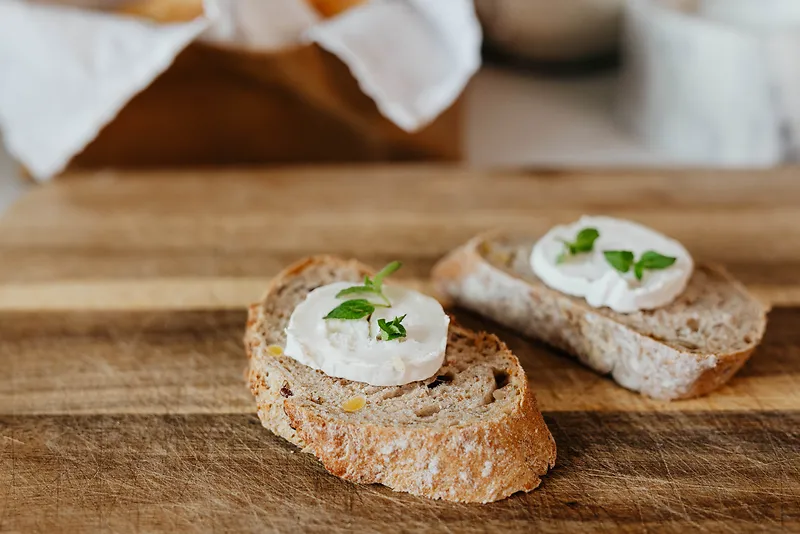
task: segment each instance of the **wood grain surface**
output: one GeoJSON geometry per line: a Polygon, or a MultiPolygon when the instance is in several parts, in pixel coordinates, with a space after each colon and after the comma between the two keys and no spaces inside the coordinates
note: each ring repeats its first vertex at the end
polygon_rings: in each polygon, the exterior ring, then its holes
{"type": "Polygon", "coordinates": [[[577,532],[800,531],[800,177],[795,170],[749,173],[689,172],[607,172],[603,173],[483,172],[437,167],[341,168],[289,170],[77,175],[32,191],[0,220],[0,510],[0,532],[188,531],[445,532],[577,532]],[[764,344],[731,383],[706,398],[670,403],[648,400],[594,374],[567,357],[460,310],[454,310],[462,324],[497,332],[520,358],[559,447],[558,464],[537,491],[485,506],[442,503],[391,492],[384,487],[352,485],[326,474],[318,462],[260,427],[243,378],[245,359],[241,343],[246,303],[257,300],[270,277],[286,264],[310,253],[329,252],[356,257],[377,266],[393,258],[405,261],[400,281],[428,291],[427,271],[440,256],[478,231],[505,226],[530,228],[532,235],[585,213],[603,213],[639,219],[685,242],[697,257],[722,262],[773,307],[764,344]]]}

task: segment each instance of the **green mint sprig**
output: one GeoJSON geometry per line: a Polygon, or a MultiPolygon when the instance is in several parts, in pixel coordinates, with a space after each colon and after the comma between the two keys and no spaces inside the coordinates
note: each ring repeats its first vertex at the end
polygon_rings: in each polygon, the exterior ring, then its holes
{"type": "Polygon", "coordinates": [[[378,296],[383,300],[383,304],[370,301],[364,298],[352,299],[347,300],[329,312],[323,319],[333,319],[356,320],[371,316],[377,307],[389,308],[392,304],[383,292],[383,280],[388,276],[398,270],[403,265],[398,261],[393,261],[387,265],[376,274],[372,280],[367,276],[363,285],[346,288],[336,293],[336,298],[342,298],[347,295],[360,294],[373,294],[378,296]]]}
{"type": "Polygon", "coordinates": [[[561,240],[564,245],[564,249],[556,259],[556,263],[560,264],[567,260],[568,257],[573,256],[579,253],[589,252],[593,249],[594,243],[600,236],[599,231],[595,228],[590,227],[580,230],[572,242],[561,240]]]}
{"type": "Polygon", "coordinates": [[[355,320],[370,316],[375,311],[376,307],[390,307],[386,305],[373,303],[365,299],[352,299],[344,302],[329,312],[323,319],[334,319],[355,320]]]}
{"type": "Polygon", "coordinates": [[[405,319],[406,315],[396,317],[391,321],[388,322],[383,319],[378,319],[378,325],[381,331],[379,335],[382,340],[389,341],[406,337],[406,328],[400,323],[405,319]]]}
{"type": "Polygon", "coordinates": [[[341,298],[347,295],[367,293],[378,295],[384,302],[386,306],[391,306],[389,299],[383,294],[382,289],[383,279],[398,270],[403,264],[398,261],[393,261],[387,265],[377,273],[373,280],[366,276],[363,285],[350,287],[342,290],[337,293],[336,297],[341,298]]]}
{"type": "Polygon", "coordinates": [[[634,262],[634,255],[631,251],[623,250],[614,250],[610,251],[604,251],[604,255],[608,263],[619,272],[626,273],[633,267],[635,277],[641,281],[645,270],[659,270],[668,268],[675,263],[676,258],[663,255],[657,252],[652,250],[644,252],[638,261],[634,262]]]}

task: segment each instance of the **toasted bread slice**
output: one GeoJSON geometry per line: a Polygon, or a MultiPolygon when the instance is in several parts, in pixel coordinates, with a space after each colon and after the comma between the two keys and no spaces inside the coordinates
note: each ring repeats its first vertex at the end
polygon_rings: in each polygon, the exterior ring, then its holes
{"type": "Polygon", "coordinates": [[[251,306],[244,340],[249,359],[249,384],[258,404],[258,415],[265,427],[318,457],[330,472],[349,481],[361,483],[381,483],[393,489],[427,497],[462,502],[492,502],[519,491],[530,491],[539,485],[541,476],[555,463],[556,445],[543,419],[517,358],[493,335],[472,332],[451,323],[445,361],[435,377],[401,386],[379,387],[329,376],[295,361],[275,348],[285,346],[285,328],[292,312],[313,288],[337,281],[359,282],[372,272],[357,262],[322,256],[306,259],[288,268],[273,280],[262,302],[251,306]],[[353,412],[344,409],[352,399],[362,397],[367,403],[353,412]]]}
{"type": "Polygon", "coordinates": [[[535,239],[515,236],[479,236],[451,253],[435,266],[432,275],[437,289],[459,304],[528,336],[536,338],[576,356],[582,363],[601,373],[608,373],[622,386],[659,399],[682,399],[706,394],[724,384],[743,365],[762,338],[765,330],[767,308],[721,268],[702,265],[697,267],[684,292],[672,303],[661,308],[628,314],[617,313],[607,308],[592,308],[583,299],[570,296],[548,287],[535,276],[528,262],[535,239]]]}

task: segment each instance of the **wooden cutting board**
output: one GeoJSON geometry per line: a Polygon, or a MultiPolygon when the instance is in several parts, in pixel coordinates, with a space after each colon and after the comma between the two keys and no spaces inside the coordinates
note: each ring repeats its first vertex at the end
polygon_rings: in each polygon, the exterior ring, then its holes
{"type": "Polygon", "coordinates": [[[687,172],[564,173],[471,171],[435,167],[77,175],[35,190],[11,209],[0,222],[0,508],[0,532],[240,531],[399,532],[418,530],[473,532],[586,531],[800,530],[800,177],[796,170],[755,173],[687,172]],[[501,226],[529,228],[533,236],[587,212],[629,217],[651,225],[683,241],[699,259],[721,261],[773,307],[764,344],[731,383],[707,398],[671,403],[648,400],[590,372],[569,358],[456,309],[462,322],[497,332],[520,357],[558,446],[558,463],[538,490],[486,506],[436,502],[372,486],[355,486],[327,474],[317,461],[261,428],[243,378],[245,359],[241,344],[246,304],[258,299],[269,278],[285,265],[307,254],[326,252],[357,257],[375,266],[400,258],[407,265],[397,276],[426,290],[425,276],[437,258],[478,231],[501,226]]]}

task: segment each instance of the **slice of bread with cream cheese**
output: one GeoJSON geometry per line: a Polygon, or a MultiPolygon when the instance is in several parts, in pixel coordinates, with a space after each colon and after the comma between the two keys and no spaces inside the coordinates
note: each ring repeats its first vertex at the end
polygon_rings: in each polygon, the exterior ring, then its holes
{"type": "Polygon", "coordinates": [[[273,280],[261,302],[250,307],[244,343],[249,359],[248,381],[258,407],[258,416],[265,427],[316,456],[331,473],[354,482],[383,484],[393,489],[427,497],[462,502],[492,502],[519,491],[532,491],[555,461],[556,447],[517,358],[494,335],[473,332],[451,323],[436,300],[400,286],[386,285],[383,280],[392,264],[376,275],[358,262],[323,256],[306,259],[288,268],[273,280]]]}
{"type": "Polygon", "coordinates": [[[523,235],[480,235],[448,255],[435,266],[432,277],[438,289],[457,303],[528,336],[536,338],[576,356],[583,363],[601,373],[608,374],[625,387],[658,399],[681,399],[706,394],[724,384],[744,364],[764,335],[767,308],[721,268],[696,264],[682,244],[640,224],[607,217],[585,217],[571,225],[557,226],[539,240],[523,235]]]}

